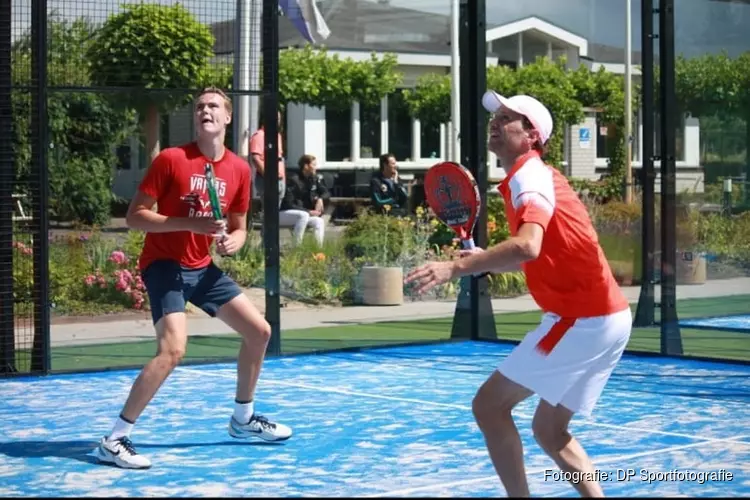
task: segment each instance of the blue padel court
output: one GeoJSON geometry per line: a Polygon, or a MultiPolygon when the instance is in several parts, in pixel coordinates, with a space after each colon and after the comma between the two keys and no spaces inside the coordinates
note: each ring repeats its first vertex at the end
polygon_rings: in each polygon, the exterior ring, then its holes
{"type": "Polygon", "coordinates": [[[712,329],[750,333],[750,314],[738,314],[738,315],[695,318],[684,319],[680,320],[680,326],[691,328],[712,329]]]}
{"type": "MultiPolygon", "coordinates": [[[[146,471],[124,470],[96,463],[92,453],[98,440],[111,429],[137,371],[118,371],[5,380],[0,385],[0,496],[212,497],[371,496],[394,497],[505,497],[472,416],[471,401],[477,388],[513,346],[499,343],[459,342],[329,354],[271,358],[266,361],[256,397],[256,411],[292,426],[295,434],[288,442],[272,444],[234,440],[226,433],[235,391],[235,366],[229,364],[178,367],[139,420],[132,437],[138,451],[152,459],[153,467],[146,471]]],[[[574,418],[572,429],[589,453],[599,471],[610,474],[602,486],[608,496],[750,496],[750,366],[626,355],[616,370],[591,419],[574,418]]],[[[578,496],[571,486],[551,474],[558,469],[533,440],[530,425],[537,398],[529,399],[516,410],[532,496],[578,496]]]]}

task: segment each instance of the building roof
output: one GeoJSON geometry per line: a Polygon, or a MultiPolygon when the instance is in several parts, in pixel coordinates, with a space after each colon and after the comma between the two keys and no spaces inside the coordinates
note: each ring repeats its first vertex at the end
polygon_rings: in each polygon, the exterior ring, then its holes
{"type": "MultiPolygon", "coordinates": [[[[357,0],[326,0],[320,3],[320,10],[332,33],[322,45],[334,50],[353,50],[373,52],[424,53],[437,54],[448,53],[450,40],[450,17],[383,4],[357,0]]],[[[228,54],[234,51],[234,19],[211,25],[216,41],[214,49],[216,54],[228,54]]],[[[279,20],[279,45],[283,48],[303,46],[307,43],[290,21],[282,16],[279,20]]]]}
{"type": "MultiPolygon", "coordinates": [[[[430,13],[379,3],[360,0],[325,0],[320,3],[320,9],[331,31],[331,35],[322,44],[331,50],[450,55],[450,16],[430,13]]],[[[537,16],[531,16],[488,28],[487,33],[488,41],[513,35],[522,32],[532,32],[578,48],[582,57],[601,63],[624,63],[624,49],[589,42],[584,38],[537,16]]],[[[214,52],[218,55],[234,53],[234,19],[213,24],[211,28],[215,37],[214,52]]],[[[307,42],[288,19],[279,17],[279,46],[283,48],[304,46],[307,42]]],[[[641,54],[635,51],[631,54],[633,64],[640,64],[641,54]]],[[[488,57],[494,56],[488,52],[488,57]]]]}

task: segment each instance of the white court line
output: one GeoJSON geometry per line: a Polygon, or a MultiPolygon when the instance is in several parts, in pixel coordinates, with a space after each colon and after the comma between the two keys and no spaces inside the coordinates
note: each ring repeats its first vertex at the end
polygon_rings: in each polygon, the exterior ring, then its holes
{"type": "MultiPolygon", "coordinates": [[[[265,384],[305,389],[314,391],[334,393],[343,395],[354,396],[391,401],[413,403],[426,406],[440,407],[471,411],[471,407],[466,405],[434,402],[430,401],[360,392],[337,388],[313,386],[312,385],[271,380],[265,380],[265,384]]],[[[617,425],[583,420],[578,425],[587,425],[596,427],[634,431],[646,434],[657,434],[685,438],[693,440],[698,439],[703,443],[720,442],[739,442],[744,445],[749,443],[738,441],[748,436],[737,438],[710,438],[674,432],[624,425],[617,425]]],[[[195,374],[221,376],[225,378],[235,378],[237,374],[218,371],[207,371],[181,367],[176,370],[195,374]]],[[[534,416],[523,413],[513,412],[514,416],[530,420],[534,416]]]]}
{"type": "MultiPolygon", "coordinates": [[[[495,481],[501,484],[497,475],[445,483],[441,483],[386,492],[363,496],[367,498],[386,497],[393,497],[402,496],[418,492],[429,491],[437,489],[447,488],[477,484],[493,481],[495,481]]],[[[631,454],[599,459],[591,458],[597,467],[603,464],[622,462],[633,459],[650,456],[702,446],[708,443],[704,442],[700,442],[631,454]]],[[[543,473],[548,470],[559,470],[551,467],[546,467],[531,470],[527,472],[527,476],[543,473]]],[[[714,441],[734,442],[732,439],[725,440],[716,440],[714,441]]],[[[749,436],[743,436],[735,439],[743,439],[749,436]]],[[[750,443],[742,443],[749,447],[750,443]]]]}

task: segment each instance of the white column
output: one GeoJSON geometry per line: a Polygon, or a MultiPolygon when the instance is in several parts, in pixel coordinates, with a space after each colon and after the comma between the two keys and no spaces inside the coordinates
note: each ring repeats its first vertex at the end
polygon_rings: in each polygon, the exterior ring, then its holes
{"type": "Polygon", "coordinates": [[[643,166],[644,159],[643,154],[643,108],[641,107],[638,112],[637,119],[637,134],[638,138],[637,145],[637,161],[641,163],[641,166],[643,166]]]}
{"type": "Polygon", "coordinates": [[[460,33],[459,20],[459,0],[452,0],[451,3],[451,122],[450,133],[451,155],[449,159],[460,164],[460,142],[459,138],[460,132],[460,67],[459,37],[460,33]]]}
{"type": "Polygon", "coordinates": [[[411,159],[413,161],[418,161],[421,157],[421,124],[419,119],[412,118],[411,126],[412,126],[411,159]]]}
{"type": "Polygon", "coordinates": [[[519,68],[523,66],[523,34],[524,33],[520,32],[517,35],[518,42],[517,51],[517,65],[519,68]]]}
{"type": "Polygon", "coordinates": [[[567,69],[574,70],[578,69],[580,61],[579,56],[579,47],[571,47],[567,49],[567,69]]]}
{"type": "Polygon", "coordinates": [[[373,157],[379,157],[381,153],[382,155],[389,151],[389,137],[388,100],[388,96],[386,96],[381,99],[380,106],[380,144],[381,152],[379,153],[373,150],[373,157]]]}
{"type": "Polygon", "coordinates": [[[547,43],[547,57],[551,60],[553,60],[553,50],[552,43],[553,42],[549,41],[547,43]]]}
{"type": "Polygon", "coordinates": [[[441,140],[445,140],[445,156],[442,157],[446,160],[451,160],[454,156],[454,147],[455,143],[451,139],[451,131],[453,130],[453,126],[452,121],[449,120],[445,125],[445,130],[441,129],[441,140]]]}
{"type": "MultiPolygon", "coordinates": [[[[259,29],[252,28],[260,25],[262,14],[262,4],[246,0],[238,0],[237,5],[237,18],[239,22],[235,24],[235,32],[237,39],[233,81],[234,88],[244,91],[256,89],[260,83],[261,37],[259,29]]],[[[260,103],[258,96],[241,95],[236,98],[236,122],[233,149],[239,156],[247,158],[249,154],[249,137],[258,127],[260,103]]]]}
{"type": "Polygon", "coordinates": [[[699,119],[692,117],[686,117],[683,119],[684,127],[683,154],[682,158],[686,165],[693,167],[700,165],[700,132],[699,119]]]}
{"type": "Polygon", "coordinates": [[[626,203],[632,202],[634,192],[632,170],[632,66],[632,40],[631,33],[632,29],[631,12],[631,0],[626,0],[626,25],[625,29],[626,33],[625,56],[625,137],[626,159],[625,165],[626,173],[626,190],[625,199],[626,203]]]}
{"type": "Polygon", "coordinates": [[[359,102],[353,102],[351,106],[351,133],[350,156],[350,161],[355,162],[360,160],[360,143],[361,142],[360,135],[360,106],[359,102]]]}
{"type": "Polygon", "coordinates": [[[447,124],[441,122],[440,127],[440,134],[439,132],[440,140],[440,159],[444,159],[448,158],[449,153],[447,150],[446,132],[447,128],[447,124]]]}

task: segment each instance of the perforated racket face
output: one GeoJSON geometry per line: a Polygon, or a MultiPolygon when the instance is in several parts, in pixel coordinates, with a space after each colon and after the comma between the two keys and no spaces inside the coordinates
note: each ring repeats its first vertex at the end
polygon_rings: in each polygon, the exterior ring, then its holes
{"type": "Polygon", "coordinates": [[[481,205],[480,193],[476,182],[470,171],[461,165],[453,162],[441,162],[430,168],[425,175],[425,193],[426,201],[440,220],[453,229],[463,241],[471,238],[479,209],[481,205]]]}
{"type": "Polygon", "coordinates": [[[205,171],[204,173],[206,180],[209,199],[214,217],[217,221],[223,219],[220,202],[216,189],[216,181],[212,165],[208,162],[205,166],[205,171]]]}

